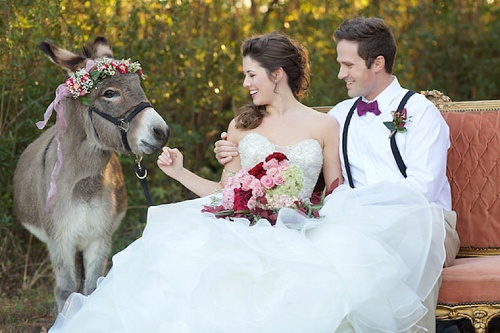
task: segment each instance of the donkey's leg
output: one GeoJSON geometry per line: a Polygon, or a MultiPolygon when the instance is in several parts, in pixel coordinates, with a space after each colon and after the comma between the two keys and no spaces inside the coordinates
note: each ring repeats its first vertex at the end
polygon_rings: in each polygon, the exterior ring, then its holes
{"type": "Polygon", "coordinates": [[[104,236],[102,237],[91,241],[83,252],[84,281],[83,292],[84,295],[88,295],[94,291],[97,285],[98,278],[104,275],[107,264],[108,257],[111,251],[111,236],[104,236]]]}
{"type": "Polygon", "coordinates": [[[67,241],[65,242],[51,240],[48,244],[48,247],[51,260],[55,275],[56,286],[55,287],[55,297],[59,312],[63,309],[64,303],[70,294],[78,290],[78,282],[76,278],[75,264],[76,252],[74,245],[67,241]]]}

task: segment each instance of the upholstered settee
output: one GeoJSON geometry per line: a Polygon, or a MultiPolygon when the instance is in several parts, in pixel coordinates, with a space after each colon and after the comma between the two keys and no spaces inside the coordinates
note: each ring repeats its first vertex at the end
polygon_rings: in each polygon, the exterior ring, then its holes
{"type": "Polygon", "coordinates": [[[437,105],[450,128],[451,144],[448,154],[447,174],[452,188],[452,206],[457,214],[457,231],[460,237],[461,249],[452,266],[444,268],[436,313],[437,319],[448,319],[469,318],[476,333],[486,333],[491,319],[500,315],[500,100],[457,102],[453,102],[434,91],[424,93],[437,105]]]}
{"type": "MultiPolygon", "coordinates": [[[[438,107],[450,128],[451,146],[448,152],[447,173],[452,188],[452,206],[457,214],[457,229],[461,242],[460,252],[452,265],[443,269],[442,280],[435,317],[440,320],[468,318],[477,333],[486,333],[491,319],[500,315],[500,100],[453,102],[446,96],[437,91],[423,91],[422,93],[438,107]]],[[[326,112],[332,108],[328,106],[314,107],[319,111],[326,112]]]]}

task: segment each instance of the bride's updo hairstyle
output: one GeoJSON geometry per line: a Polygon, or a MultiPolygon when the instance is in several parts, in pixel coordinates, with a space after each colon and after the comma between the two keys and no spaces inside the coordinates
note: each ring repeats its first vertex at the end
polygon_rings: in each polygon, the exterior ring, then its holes
{"type": "MultiPolygon", "coordinates": [[[[273,80],[272,74],[281,67],[287,75],[288,84],[296,98],[300,98],[304,96],[310,84],[310,70],[307,49],[294,40],[287,36],[278,32],[271,32],[271,33],[259,36],[251,37],[244,42],[241,48],[242,57],[250,57],[265,69],[270,79],[273,80]]],[[[252,129],[258,127],[261,123],[263,118],[266,113],[266,108],[264,105],[258,106],[252,103],[240,108],[239,112],[236,118],[236,127],[240,129],[252,129]]]]}

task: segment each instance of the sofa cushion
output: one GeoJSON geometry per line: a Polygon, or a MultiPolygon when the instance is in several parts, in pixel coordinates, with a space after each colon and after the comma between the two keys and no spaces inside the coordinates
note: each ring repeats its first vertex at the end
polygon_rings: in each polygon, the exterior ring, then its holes
{"type": "Polygon", "coordinates": [[[438,303],[452,305],[464,303],[483,303],[494,302],[498,303],[500,300],[500,255],[496,256],[490,256],[470,258],[456,258],[452,266],[444,268],[442,275],[442,284],[439,293],[438,303]]]}
{"type": "Polygon", "coordinates": [[[452,206],[457,214],[457,229],[461,242],[461,247],[482,248],[500,248],[500,111],[466,111],[464,112],[441,112],[450,129],[451,146],[448,153],[447,173],[452,190],[452,206]]]}

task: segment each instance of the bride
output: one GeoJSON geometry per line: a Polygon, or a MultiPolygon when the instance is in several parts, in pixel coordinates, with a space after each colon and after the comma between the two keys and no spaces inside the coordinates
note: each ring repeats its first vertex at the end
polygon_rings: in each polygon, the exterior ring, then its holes
{"type": "Polygon", "coordinates": [[[174,333],[293,332],[302,333],[363,332],[404,332],[426,330],[415,325],[429,310],[422,303],[439,278],[444,258],[444,227],[433,222],[441,220],[432,217],[440,212],[429,205],[423,196],[406,187],[386,182],[356,190],[342,184],[325,198],[317,218],[300,212],[291,205],[265,220],[248,215],[219,218],[220,206],[214,206],[213,201],[224,202],[226,192],[237,202],[238,190],[232,188],[236,176],[269,159],[268,155],[284,157],[287,166],[299,171],[300,188],[292,201],[308,203],[321,171],[326,185],[342,179],[338,151],[338,125],[332,117],[313,110],[297,101],[309,86],[308,54],[303,47],[285,35],[274,32],[246,40],[242,47],[244,79],[243,86],[248,89],[252,100],[228,125],[228,138],[239,145],[240,157],[227,164],[218,183],[204,179],[183,168],[183,156],[178,150],[165,147],[157,162],[160,169],[198,195],[198,199],[152,207],[148,210],[148,221],[142,237],[113,257],[113,267],[108,275],[100,280],[97,288],[89,297],[74,293],[68,299],[50,332],[170,332],[174,333]]]}

